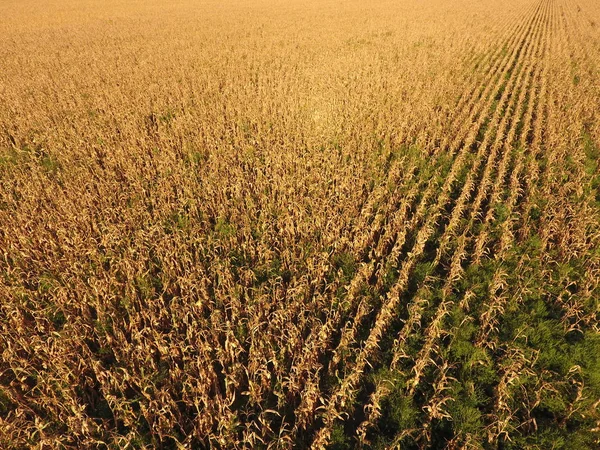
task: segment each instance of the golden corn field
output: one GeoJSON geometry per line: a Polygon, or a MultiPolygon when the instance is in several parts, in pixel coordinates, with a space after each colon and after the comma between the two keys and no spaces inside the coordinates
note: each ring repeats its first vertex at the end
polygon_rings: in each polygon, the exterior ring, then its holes
{"type": "Polygon", "coordinates": [[[108,0],[3,0],[0,9],[0,449],[439,449],[600,449],[600,2],[593,0],[182,0],[173,2],[108,0]]]}

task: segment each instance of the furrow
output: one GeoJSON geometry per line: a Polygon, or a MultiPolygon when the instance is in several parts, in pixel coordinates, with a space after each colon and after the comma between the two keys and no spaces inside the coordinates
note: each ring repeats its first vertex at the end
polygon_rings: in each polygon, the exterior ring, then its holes
{"type": "MultiPolygon", "coordinates": [[[[413,379],[408,382],[409,390],[411,396],[419,383],[420,378],[425,368],[431,362],[430,354],[433,349],[435,341],[439,336],[443,320],[453,302],[445,300],[452,291],[452,284],[461,278],[462,270],[462,262],[466,256],[465,248],[467,237],[464,233],[458,240],[458,247],[452,258],[450,271],[446,276],[447,281],[441,291],[443,298],[434,318],[425,332],[425,342],[413,369],[415,373],[413,379]]],[[[409,310],[409,317],[400,333],[397,343],[405,343],[411,329],[416,325],[415,321],[419,319],[423,312],[422,306],[424,302],[420,301],[409,310]]],[[[373,416],[360,425],[357,432],[360,437],[364,439],[369,428],[373,422],[373,416]]],[[[402,355],[407,356],[401,351],[402,345],[395,345],[391,368],[396,367],[402,355]]],[[[387,389],[386,384],[381,384],[371,396],[379,402],[386,395],[381,391],[387,389]]],[[[526,89],[523,89],[519,95],[517,110],[521,108],[525,95],[526,89]]],[[[377,406],[372,404],[366,408],[370,411],[378,411],[377,406]]],[[[517,122],[514,121],[509,136],[515,132],[517,122]]],[[[522,71],[529,76],[528,69],[522,71]]],[[[530,81],[526,81],[525,85],[530,86],[530,81]]],[[[417,299],[423,294],[417,293],[417,299]]],[[[538,49],[533,58],[537,57],[538,49]]],[[[540,33],[536,33],[536,39],[540,33]]],[[[425,285],[424,290],[428,289],[425,285]]]]}
{"type": "MultiPolygon", "coordinates": [[[[334,316],[333,320],[329,319],[319,334],[312,333],[312,336],[320,337],[321,345],[310,345],[310,342],[305,348],[310,349],[306,358],[314,361],[317,356],[320,352],[320,348],[324,348],[326,341],[330,335],[336,328],[337,319],[334,316]]],[[[357,295],[361,284],[364,280],[368,278],[371,271],[370,268],[363,266],[359,271],[358,275],[350,284],[348,297],[351,299],[357,295]]],[[[501,60],[506,68],[497,76],[498,80],[504,74],[516,55],[514,51],[501,60]]],[[[433,194],[434,189],[428,189],[424,196],[424,200],[429,200],[433,194]]],[[[419,211],[424,212],[425,210],[424,206],[426,203],[421,200],[419,211]]],[[[395,220],[398,220],[403,215],[395,214],[395,220]]],[[[524,31],[529,29],[526,27],[521,27],[524,31]]],[[[361,247],[368,248],[368,245],[361,245],[361,247]]],[[[373,227],[374,230],[378,227],[373,227]]],[[[396,246],[398,249],[400,246],[396,246]]]]}
{"type": "MultiPolygon", "coordinates": [[[[377,346],[382,334],[393,317],[393,312],[400,300],[400,295],[406,287],[410,273],[422,255],[427,242],[436,230],[437,221],[443,216],[442,209],[450,198],[447,186],[454,180],[450,177],[446,180],[445,187],[442,191],[434,213],[430,215],[425,223],[416,236],[416,243],[409,255],[402,265],[397,282],[387,296],[386,302],[378,314],[373,327],[357,359],[355,366],[347,377],[343,380],[339,389],[330,399],[324,418],[324,426],[318,433],[314,442],[317,447],[325,445],[328,441],[333,423],[340,413],[347,408],[347,404],[355,394],[357,385],[367,364],[368,357],[377,346]]],[[[478,153],[478,160],[482,160],[485,147],[483,144],[478,153]]],[[[502,98],[506,101],[508,90],[502,93],[502,98]]],[[[456,159],[460,160],[466,154],[462,151],[456,159]]],[[[524,58],[524,52],[520,51],[519,61],[524,58]]],[[[497,121],[499,117],[498,109],[494,115],[497,121]]],[[[490,135],[488,130],[486,136],[490,135]]],[[[514,74],[511,80],[515,79],[514,74]]]]}

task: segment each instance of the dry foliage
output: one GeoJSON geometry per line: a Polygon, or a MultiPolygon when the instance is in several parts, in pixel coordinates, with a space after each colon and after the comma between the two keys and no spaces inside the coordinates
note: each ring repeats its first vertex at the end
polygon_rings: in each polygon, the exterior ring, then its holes
{"type": "Polygon", "coordinates": [[[0,7],[0,449],[99,448],[214,448],[591,449],[600,447],[600,114],[600,3],[590,0],[507,0],[293,1],[273,0],[191,1],[5,0],[0,7]]]}

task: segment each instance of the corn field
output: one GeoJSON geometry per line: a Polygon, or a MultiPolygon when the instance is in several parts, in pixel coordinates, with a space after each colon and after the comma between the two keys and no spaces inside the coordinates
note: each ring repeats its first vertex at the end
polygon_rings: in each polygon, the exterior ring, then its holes
{"type": "Polygon", "coordinates": [[[0,3],[0,449],[8,449],[486,449],[600,449],[600,3],[594,0],[181,0],[176,2],[107,0],[5,0],[0,3]]]}

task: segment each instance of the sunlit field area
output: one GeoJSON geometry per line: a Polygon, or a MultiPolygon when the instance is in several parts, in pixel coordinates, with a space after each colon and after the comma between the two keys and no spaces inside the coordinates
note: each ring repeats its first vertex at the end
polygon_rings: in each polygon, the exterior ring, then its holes
{"type": "Polygon", "coordinates": [[[396,449],[591,450],[600,448],[600,4],[594,0],[182,0],[178,1],[4,0],[0,2],[0,449],[396,449]]]}

